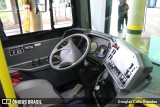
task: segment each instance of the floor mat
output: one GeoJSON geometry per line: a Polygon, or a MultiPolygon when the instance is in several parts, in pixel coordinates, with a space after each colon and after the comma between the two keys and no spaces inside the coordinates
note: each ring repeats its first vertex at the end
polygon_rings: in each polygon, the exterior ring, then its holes
{"type": "Polygon", "coordinates": [[[62,93],[61,92],[61,96],[64,98],[66,105],[65,103],[65,107],[97,107],[96,103],[95,102],[89,103],[88,103],[86,98],[85,97],[85,93],[84,89],[80,90],[78,94],[73,98],[71,98],[69,94],[72,90],[73,89],[71,89],[66,91],[62,93]]]}

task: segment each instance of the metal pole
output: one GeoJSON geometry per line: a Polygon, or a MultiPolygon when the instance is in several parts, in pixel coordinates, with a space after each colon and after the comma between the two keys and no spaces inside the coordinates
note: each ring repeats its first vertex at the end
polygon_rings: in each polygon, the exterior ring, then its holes
{"type": "Polygon", "coordinates": [[[43,30],[43,25],[41,11],[40,13],[37,8],[37,10],[35,10],[36,8],[36,1],[35,0],[31,0],[31,8],[32,8],[30,12],[30,16],[31,30],[32,32],[36,31],[40,31],[43,30]]]}
{"type": "Polygon", "coordinates": [[[145,10],[146,0],[130,0],[129,3],[128,21],[127,29],[126,40],[126,41],[134,46],[134,47],[139,48],[140,41],[141,39],[141,35],[143,27],[144,21],[144,16],[145,10]]]}
{"type": "Polygon", "coordinates": [[[22,25],[20,16],[19,9],[18,2],[19,1],[15,0],[17,11],[18,18],[20,30],[21,34],[23,34],[22,27],[22,25]]]}
{"type": "Polygon", "coordinates": [[[55,29],[54,26],[54,22],[53,13],[53,9],[52,5],[53,1],[51,0],[49,0],[49,8],[50,12],[51,24],[51,28],[52,30],[55,29]]]}
{"type": "MultiPolygon", "coordinates": [[[[15,94],[11,80],[9,73],[7,64],[5,58],[2,45],[1,43],[1,39],[0,41],[0,81],[2,85],[4,93],[6,98],[16,98],[15,94]]],[[[18,107],[18,105],[16,104],[8,104],[9,107],[18,107]]]]}

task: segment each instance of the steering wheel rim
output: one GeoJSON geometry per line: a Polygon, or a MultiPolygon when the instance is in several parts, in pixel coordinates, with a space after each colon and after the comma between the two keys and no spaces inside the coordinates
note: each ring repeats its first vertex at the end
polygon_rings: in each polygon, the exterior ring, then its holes
{"type": "Polygon", "coordinates": [[[84,60],[88,53],[90,49],[90,40],[86,35],[77,33],[78,34],[73,34],[61,40],[53,49],[50,55],[49,59],[49,63],[52,68],[59,71],[71,69],[72,68],[79,64],[80,62],[84,60]],[[81,53],[77,46],[76,46],[72,40],[73,37],[82,37],[86,40],[87,46],[85,52],[84,52],[82,56],[81,53]],[[60,56],[61,63],[57,65],[54,65],[52,59],[55,54],[57,53],[60,52],[59,56],[60,56]],[[67,45],[59,49],[58,48],[66,41],[67,41],[67,45]],[[62,66],[62,62],[65,66],[65,64],[72,64],[66,67],[59,67],[62,66]],[[71,60],[69,61],[66,60],[71,60]],[[68,57],[70,58],[67,58],[68,57]]]}

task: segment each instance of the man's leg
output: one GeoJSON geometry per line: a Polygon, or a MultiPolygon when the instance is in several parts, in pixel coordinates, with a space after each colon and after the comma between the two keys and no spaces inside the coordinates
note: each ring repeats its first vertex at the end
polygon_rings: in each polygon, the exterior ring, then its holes
{"type": "Polygon", "coordinates": [[[122,21],[122,17],[118,17],[118,32],[122,32],[121,27],[122,21]]]}
{"type": "Polygon", "coordinates": [[[124,26],[124,18],[123,16],[121,23],[122,26],[121,26],[123,30],[124,26]]]}
{"type": "Polygon", "coordinates": [[[128,20],[128,16],[127,12],[124,16],[125,21],[126,23],[126,27],[127,25],[128,20]]]}

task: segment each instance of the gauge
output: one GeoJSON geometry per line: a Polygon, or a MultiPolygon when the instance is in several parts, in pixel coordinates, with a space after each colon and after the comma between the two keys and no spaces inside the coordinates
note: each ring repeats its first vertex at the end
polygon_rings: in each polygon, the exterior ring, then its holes
{"type": "Polygon", "coordinates": [[[94,53],[96,50],[98,46],[97,42],[92,41],[91,44],[90,53],[94,53]]]}
{"type": "Polygon", "coordinates": [[[108,51],[108,47],[106,45],[102,45],[98,47],[97,56],[99,58],[103,58],[107,55],[108,51]]]}

